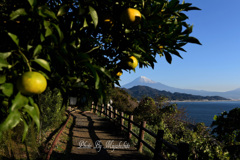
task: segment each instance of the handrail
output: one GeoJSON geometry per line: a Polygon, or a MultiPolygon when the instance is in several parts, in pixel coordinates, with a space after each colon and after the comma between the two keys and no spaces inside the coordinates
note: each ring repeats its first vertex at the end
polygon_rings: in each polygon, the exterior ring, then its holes
{"type": "Polygon", "coordinates": [[[189,144],[187,143],[179,143],[178,146],[174,145],[163,139],[164,131],[159,129],[157,134],[145,128],[146,124],[146,121],[141,122],[141,124],[139,124],[133,121],[133,115],[129,115],[129,117],[127,118],[123,116],[124,114],[122,111],[121,114],[117,114],[119,112],[108,104],[105,108],[103,104],[102,106],[101,104],[100,109],[96,105],[94,109],[94,103],[92,103],[91,110],[91,112],[93,112],[97,114],[97,112],[100,112],[100,115],[104,115],[111,120],[113,120],[116,124],[120,125],[121,130],[127,130],[129,140],[132,136],[132,135],[138,139],[138,149],[141,153],[142,151],[143,144],[145,146],[154,153],[154,160],[165,160],[165,158],[161,155],[162,145],[163,144],[167,147],[174,152],[178,154],[177,160],[187,160],[189,155],[189,144]],[[146,132],[153,137],[156,138],[155,148],[154,148],[145,141],[144,140],[144,133],[146,132]],[[139,135],[138,135],[132,131],[132,125],[136,125],[135,126],[140,129],[140,131],[139,135]],[[125,120],[126,120],[129,126],[125,126],[123,122],[125,120]]]}

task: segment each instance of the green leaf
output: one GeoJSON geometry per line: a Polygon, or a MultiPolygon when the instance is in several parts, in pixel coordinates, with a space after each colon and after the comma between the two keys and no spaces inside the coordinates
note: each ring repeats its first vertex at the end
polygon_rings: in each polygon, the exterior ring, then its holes
{"type": "Polygon", "coordinates": [[[4,59],[8,58],[11,54],[11,52],[0,52],[0,58],[4,59]]]}
{"type": "Polygon", "coordinates": [[[12,107],[11,105],[10,111],[18,110],[19,109],[26,105],[28,102],[29,101],[27,97],[24,96],[19,92],[16,96],[12,101],[12,107]]]}
{"type": "Polygon", "coordinates": [[[15,110],[11,112],[10,113],[2,124],[0,124],[0,132],[6,131],[15,127],[20,121],[21,115],[19,111],[17,110],[15,110]]]}
{"type": "Polygon", "coordinates": [[[46,28],[45,37],[47,37],[51,35],[52,35],[52,30],[50,28],[46,28]]]}
{"type": "Polygon", "coordinates": [[[9,97],[13,94],[13,84],[11,83],[3,83],[5,84],[1,85],[0,89],[1,87],[2,91],[4,94],[5,95],[9,97]]]}
{"type": "Polygon", "coordinates": [[[92,72],[94,76],[95,80],[95,89],[99,89],[99,87],[100,79],[98,74],[95,68],[90,64],[86,64],[87,67],[88,65],[88,67],[92,72]]]}
{"type": "Polygon", "coordinates": [[[57,15],[58,16],[62,16],[66,14],[67,14],[67,13],[69,9],[68,5],[66,4],[62,6],[61,7],[58,12],[57,15]]]}
{"type": "Polygon", "coordinates": [[[40,116],[40,113],[38,105],[37,105],[31,97],[28,97],[30,104],[30,105],[34,106],[39,116],[40,116]]]}
{"type": "Polygon", "coordinates": [[[9,63],[5,60],[1,58],[0,59],[0,71],[4,69],[1,68],[6,67],[10,68],[11,64],[10,66],[9,63]]]}
{"type": "Polygon", "coordinates": [[[60,41],[61,42],[63,40],[64,36],[59,26],[60,25],[53,24],[53,25],[57,31],[59,35],[60,41]]]}
{"type": "Polygon", "coordinates": [[[50,21],[48,21],[44,20],[44,27],[45,29],[49,28],[51,24],[50,21]]]}
{"type": "Polygon", "coordinates": [[[34,8],[36,6],[37,2],[36,0],[28,0],[28,1],[32,8],[34,8]]]}
{"type": "Polygon", "coordinates": [[[42,67],[48,71],[50,72],[51,71],[49,63],[47,61],[43,59],[34,59],[33,61],[37,63],[42,67]]]}
{"type": "Polygon", "coordinates": [[[192,43],[198,44],[201,45],[201,44],[197,38],[193,37],[188,37],[186,40],[187,42],[192,43]]]}
{"type": "Polygon", "coordinates": [[[17,9],[17,10],[12,12],[10,15],[10,20],[13,20],[19,17],[19,16],[23,16],[27,15],[27,14],[24,8],[19,8],[21,9],[17,9]]]}
{"type": "Polygon", "coordinates": [[[28,51],[32,48],[34,47],[30,45],[27,45],[27,51],[28,51]]]}
{"type": "Polygon", "coordinates": [[[29,128],[25,120],[23,119],[22,118],[23,125],[24,123],[24,128],[22,138],[22,143],[25,139],[28,131],[28,129],[29,128]]]}
{"type": "Polygon", "coordinates": [[[166,59],[169,64],[171,64],[172,60],[172,56],[167,52],[164,51],[164,54],[166,59]]]}
{"type": "Polygon", "coordinates": [[[0,75],[0,84],[2,84],[6,82],[6,75],[0,75]]]}
{"type": "Polygon", "coordinates": [[[215,120],[216,121],[218,117],[217,115],[214,115],[213,120],[215,120]]]}
{"type": "Polygon", "coordinates": [[[31,106],[27,104],[28,105],[25,105],[23,110],[29,114],[32,118],[35,123],[36,123],[38,130],[40,129],[40,123],[39,116],[38,112],[35,107],[31,106]]]}
{"type": "Polygon", "coordinates": [[[19,46],[19,40],[17,36],[16,35],[9,32],[8,33],[8,34],[17,46],[19,46]]]}
{"type": "Polygon", "coordinates": [[[46,39],[45,38],[44,36],[41,32],[40,37],[41,42],[42,42],[46,39]]]}
{"type": "Polygon", "coordinates": [[[46,18],[52,18],[57,20],[57,18],[54,12],[50,10],[47,6],[43,6],[39,7],[39,11],[38,9],[39,13],[38,14],[43,17],[46,18]]]}
{"type": "Polygon", "coordinates": [[[96,10],[90,6],[89,7],[90,14],[94,24],[95,28],[97,27],[98,23],[98,16],[96,10]]]}
{"type": "Polygon", "coordinates": [[[85,17],[84,20],[83,28],[88,27],[87,21],[85,17]]]}
{"type": "Polygon", "coordinates": [[[42,45],[39,44],[39,46],[38,44],[34,51],[33,56],[34,57],[38,55],[41,51],[42,49],[42,45]]]}

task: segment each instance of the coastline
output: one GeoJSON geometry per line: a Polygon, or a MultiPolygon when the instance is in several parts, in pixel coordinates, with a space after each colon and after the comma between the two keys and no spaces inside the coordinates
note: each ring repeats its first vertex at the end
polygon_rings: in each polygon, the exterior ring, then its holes
{"type": "Polygon", "coordinates": [[[240,101],[239,99],[235,100],[173,100],[167,101],[171,103],[184,102],[229,102],[233,101],[231,102],[240,101]]]}

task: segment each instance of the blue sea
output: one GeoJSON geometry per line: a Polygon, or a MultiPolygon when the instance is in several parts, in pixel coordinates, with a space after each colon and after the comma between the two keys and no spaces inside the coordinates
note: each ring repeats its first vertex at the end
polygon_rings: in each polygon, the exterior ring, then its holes
{"type": "Polygon", "coordinates": [[[222,112],[227,111],[227,112],[235,108],[240,108],[240,101],[218,101],[214,102],[210,101],[212,102],[176,102],[178,106],[178,108],[185,108],[185,110],[188,116],[192,121],[197,123],[201,122],[205,123],[206,126],[211,126],[211,124],[213,120],[214,115],[220,115],[222,112]]]}

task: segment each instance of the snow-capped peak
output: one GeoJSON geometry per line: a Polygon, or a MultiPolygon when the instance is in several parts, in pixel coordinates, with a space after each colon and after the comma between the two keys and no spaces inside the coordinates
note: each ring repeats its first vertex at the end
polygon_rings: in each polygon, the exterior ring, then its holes
{"type": "Polygon", "coordinates": [[[148,78],[144,76],[140,76],[139,78],[139,82],[146,83],[157,83],[148,78]]]}

